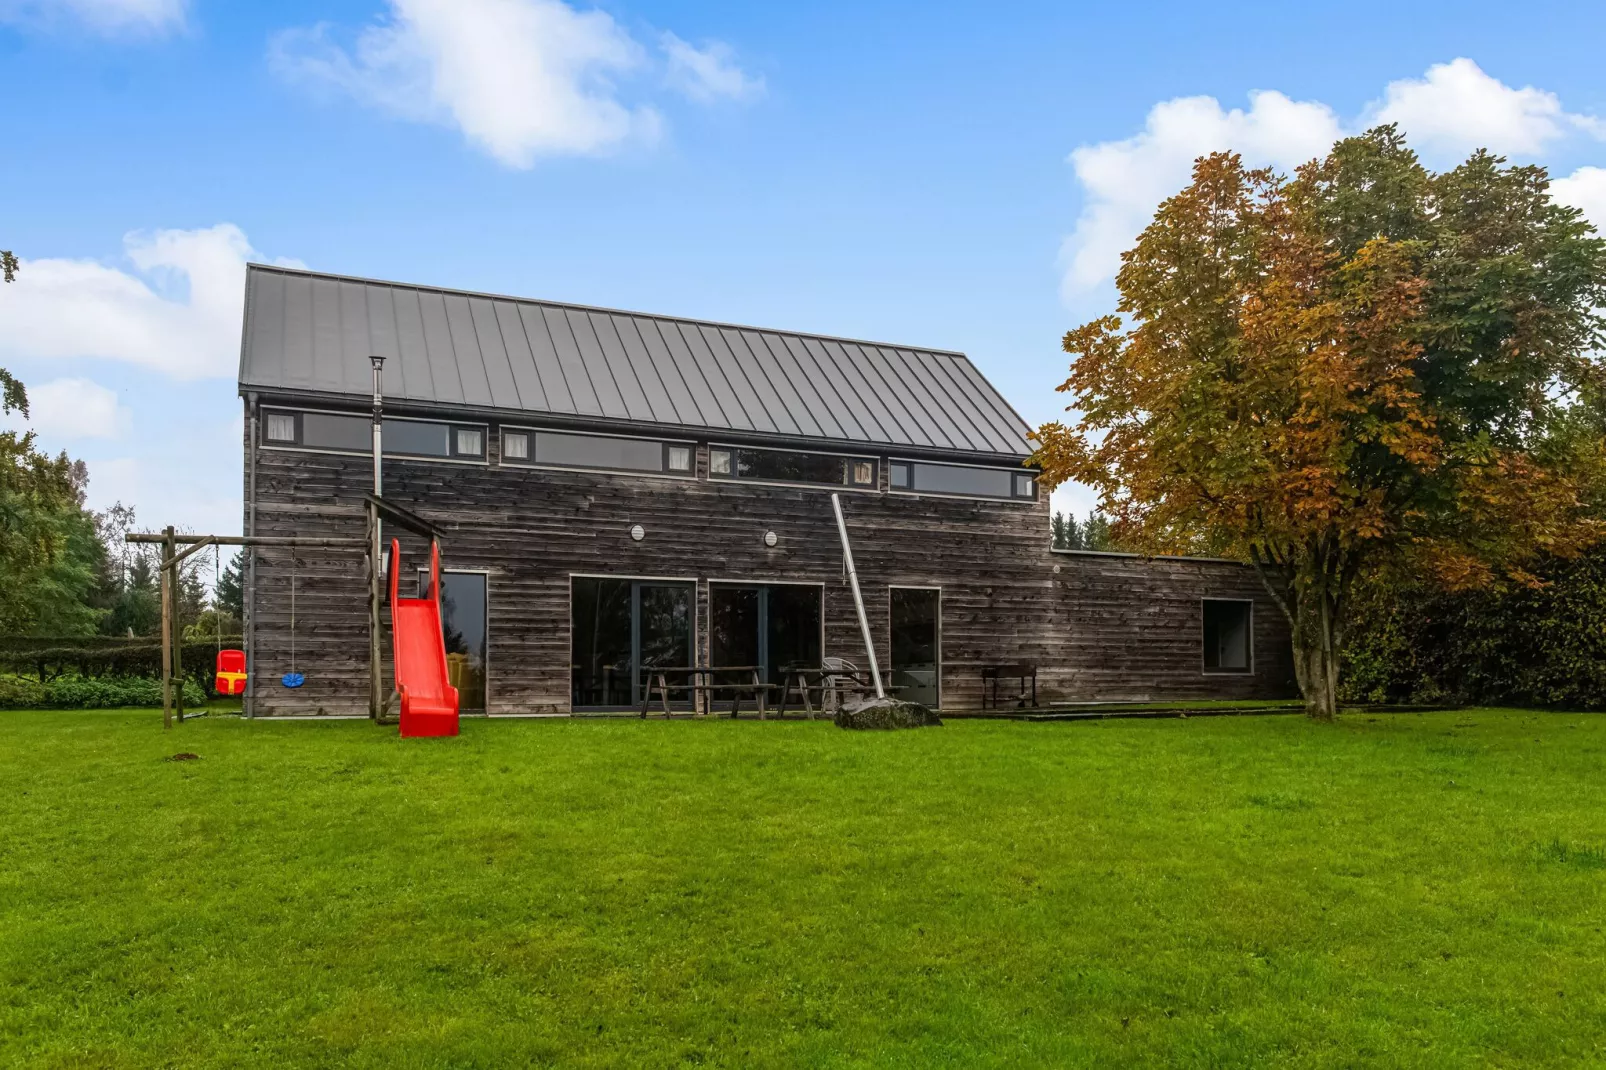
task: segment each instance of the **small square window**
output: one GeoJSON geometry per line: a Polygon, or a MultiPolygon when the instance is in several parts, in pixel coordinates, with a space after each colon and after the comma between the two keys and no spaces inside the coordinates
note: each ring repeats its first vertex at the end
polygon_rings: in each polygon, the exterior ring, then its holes
{"type": "Polygon", "coordinates": [[[1032,475],[1024,474],[1016,474],[1014,478],[1014,497],[1028,499],[1035,498],[1035,479],[1032,475]]]}
{"type": "Polygon", "coordinates": [[[296,439],[295,424],[295,418],[293,414],[285,413],[270,413],[266,414],[266,437],[268,441],[294,443],[296,439]]]}
{"type": "Polygon", "coordinates": [[[891,487],[901,489],[908,489],[910,485],[910,465],[895,462],[889,465],[889,483],[891,487]]]}
{"type": "Polygon", "coordinates": [[[667,448],[667,467],[670,472],[689,472],[691,468],[691,452],[689,447],[672,445],[667,448]]]}
{"type": "Polygon", "coordinates": [[[529,459],[529,438],[526,433],[504,433],[504,442],[503,451],[505,459],[525,460],[529,459]]]}
{"type": "Polygon", "coordinates": [[[460,456],[480,457],[483,453],[483,432],[478,429],[458,428],[455,432],[455,453],[460,456]]]}
{"type": "Polygon", "coordinates": [[[709,459],[709,470],[711,475],[730,476],[732,469],[732,458],[729,450],[710,450],[709,459]]]}
{"type": "Polygon", "coordinates": [[[863,486],[871,485],[874,480],[874,463],[869,461],[852,461],[851,466],[851,476],[853,484],[863,486]]]}

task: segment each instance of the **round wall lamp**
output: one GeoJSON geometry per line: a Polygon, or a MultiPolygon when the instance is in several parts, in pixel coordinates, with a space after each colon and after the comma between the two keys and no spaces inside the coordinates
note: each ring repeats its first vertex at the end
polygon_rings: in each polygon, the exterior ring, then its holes
{"type": "Polygon", "coordinates": [[[629,533],[632,540],[638,542],[642,541],[645,537],[646,533],[644,528],[639,524],[631,526],[629,533]]]}
{"type": "Polygon", "coordinates": [[[763,539],[765,546],[773,548],[778,544],[778,535],[774,530],[769,530],[764,533],[763,539]]]}

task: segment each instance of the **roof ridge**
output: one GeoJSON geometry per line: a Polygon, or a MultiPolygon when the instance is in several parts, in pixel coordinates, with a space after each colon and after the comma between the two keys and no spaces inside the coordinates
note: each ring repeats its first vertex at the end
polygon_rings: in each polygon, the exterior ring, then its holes
{"type": "Polygon", "coordinates": [[[633,316],[656,320],[728,329],[784,334],[850,344],[907,349],[970,360],[966,352],[944,348],[825,334],[815,332],[704,319],[538,298],[417,283],[404,282],[320,271],[283,265],[247,262],[248,276],[253,271],[317,278],[410,290],[538,305],[605,314],[633,316]]]}

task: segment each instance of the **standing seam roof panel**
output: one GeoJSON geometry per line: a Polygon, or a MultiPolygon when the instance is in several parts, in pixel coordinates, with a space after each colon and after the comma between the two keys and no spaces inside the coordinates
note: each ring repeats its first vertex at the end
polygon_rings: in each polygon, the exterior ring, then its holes
{"type": "Polygon", "coordinates": [[[420,301],[417,292],[395,291],[393,297],[397,323],[400,362],[404,370],[404,388],[408,398],[423,400],[438,395],[434,380],[434,371],[430,364],[420,301]]]}
{"type": "Polygon", "coordinates": [[[469,299],[468,306],[475,335],[479,342],[489,392],[495,406],[503,408],[523,408],[520,394],[514,377],[503,334],[493,304],[488,299],[469,299]]]}
{"type": "Polygon", "coordinates": [[[672,333],[678,341],[678,332],[664,331],[659,321],[643,317],[630,317],[647,351],[662,370],[666,384],[678,382],[685,393],[686,402],[690,407],[688,411],[697,415],[696,423],[706,426],[722,426],[724,418],[710,386],[688,350],[684,346],[671,344],[672,333]]]}
{"type": "Polygon", "coordinates": [[[738,402],[746,427],[762,432],[772,432],[779,430],[758,397],[753,383],[747,376],[722,338],[718,329],[699,325],[683,325],[682,332],[690,344],[694,339],[708,351],[716,366],[720,369],[738,402]]]}
{"type": "Polygon", "coordinates": [[[285,340],[286,364],[289,380],[296,385],[311,387],[315,385],[313,370],[313,328],[312,280],[301,278],[287,279],[285,294],[285,340]]]}
{"type": "MultiPolygon", "coordinates": [[[[843,406],[835,412],[839,415],[846,415],[858,426],[864,438],[871,441],[890,441],[889,436],[871,412],[865,400],[839,366],[833,355],[828,352],[820,340],[812,338],[799,338],[795,340],[805,354],[819,370],[819,381],[829,385],[843,406]]],[[[792,347],[793,339],[787,338],[788,346],[792,347]]]]}
{"type": "Polygon", "coordinates": [[[494,404],[485,361],[484,341],[478,337],[468,299],[459,295],[448,295],[444,303],[447,324],[464,394],[464,400],[470,404],[490,406],[494,404]]]}
{"type": "Polygon", "coordinates": [[[542,410],[552,408],[537,369],[526,330],[517,306],[508,301],[493,301],[492,305],[507,357],[510,370],[522,408],[542,410]]]}
{"type": "Polygon", "coordinates": [[[288,350],[285,341],[285,277],[277,275],[257,277],[250,291],[252,307],[248,322],[251,331],[242,360],[242,372],[253,377],[257,369],[249,365],[255,363],[255,356],[258,351],[287,354],[288,350]]]}
{"type": "Polygon", "coordinates": [[[1007,407],[967,358],[952,358],[951,365],[969,383],[971,392],[978,402],[985,402],[984,411],[993,414],[993,424],[1002,434],[1007,435],[1011,432],[1024,436],[1029,435],[1030,430],[1013,410],[1007,407]]]}
{"type": "Polygon", "coordinates": [[[956,389],[954,383],[942,368],[943,358],[928,352],[910,351],[907,356],[921,370],[925,380],[933,384],[952,405],[956,420],[963,419],[966,430],[965,441],[972,443],[984,444],[987,448],[998,450],[1003,443],[986,418],[976,406],[968,391],[956,389]]]}
{"type": "Polygon", "coordinates": [[[596,339],[603,357],[613,374],[614,380],[620,391],[622,402],[631,419],[646,422],[654,421],[656,417],[646,394],[646,387],[641,381],[614,329],[611,320],[604,314],[589,311],[586,315],[587,325],[596,339]]]}
{"type": "Polygon", "coordinates": [[[431,377],[436,395],[452,402],[463,403],[465,399],[461,374],[452,343],[451,330],[447,317],[445,294],[420,294],[420,308],[425,349],[428,356],[431,377]]]}
{"type": "Polygon", "coordinates": [[[897,387],[897,382],[884,358],[874,346],[845,343],[843,347],[851,359],[857,354],[859,364],[866,369],[866,377],[904,433],[914,443],[925,446],[941,445],[909,406],[908,399],[897,387]]]}
{"type": "Polygon", "coordinates": [[[728,349],[744,376],[754,388],[756,398],[767,418],[771,427],[783,434],[800,434],[802,426],[784,400],[769,373],[740,332],[729,328],[721,328],[716,333],[719,341],[728,349]]]}
{"type": "Polygon", "coordinates": [[[673,349],[677,345],[687,352],[710,389],[710,395],[718,406],[726,429],[752,429],[752,424],[745,414],[725,371],[721,368],[693,325],[682,324],[674,321],[659,321],[666,343],[673,349]]]}
{"type": "Polygon", "coordinates": [[[929,436],[940,445],[962,448],[967,440],[951,411],[935,401],[923,376],[912,367],[896,349],[877,346],[877,351],[902,390],[914,414],[923,420],[929,436]]]}
{"type": "Polygon", "coordinates": [[[577,413],[578,409],[574,393],[569,384],[545,318],[539,306],[519,306],[519,317],[525,329],[525,336],[530,346],[533,361],[552,411],[563,413],[577,413]]]}
{"type": "MultiPolygon", "coordinates": [[[[605,414],[594,383],[582,359],[567,318],[559,307],[540,306],[542,319],[546,326],[566,382],[573,397],[577,414],[600,416],[605,414]]],[[[598,369],[603,375],[606,369],[598,369]]]]}
{"type": "Polygon", "coordinates": [[[609,314],[606,318],[608,326],[621,347],[645,395],[655,421],[670,424],[690,422],[681,418],[674,394],[646,349],[636,324],[631,317],[609,314]]]}
{"type": "MultiPolygon", "coordinates": [[[[396,357],[398,352],[396,320],[390,291],[379,287],[365,286],[363,301],[368,329],[368,355],[385,357],[385,382],[389,383],[392,376],[405,394],[405,382],[400,362],[396,357]]],[[[367,387],[371,390],[372,385],[370,380],[367,387]]]]}
{"type": "Polygon", "coordinates": [[[561,318],[568,324],[582,364],[588,374],[603,415],[613,418],[630,418],[632,414],[625,403],[621,387],[597,339],[589,319],[589,314],[582,310],[563,309],[561,318]]]}
{"type": "Polygon", "coordinates": [[[340,318],[340,286],[312,286],[311,376],[314,386],[319,389],[338,390],[342,385],[338,367],[342,361],[340,318]]]}
{"type": "Polygon", "coordinates": [[[915,443],[888,409],[880,391],[868,375],[865,367],[854,362],[852,355],[842,342],[831,339],[821,339],[818,347],[835,365],[842,382],[857,395],[869,416],[880,430],[884,441],[905,444],[915,443]]]}
{"type": "Polygon", "coordinates": [[[338,286],[340,329],[340,357],[336,365],[328,369],[331,378],[338,384],[337,389],[347,393],[372,389],[371,375],[364,380],[359,370],[368,363],[371,334],[365,284],[343,281],[338,286]]]}
{"type": "Polygon", "coordinates": [[[765,332],[758,332],[758,340],[768,350],[775,365],[786,378],[824,438],[843,439],[851,437],[837,418],[832,405],[803,371],[796,357],[786,345],[784,338],[765,332]]]}
{"type": "Polygon", "coordinates": [[[811,437],[830,437],[819,420],[817,408],[806,401],[796,388],[786,368],[773,353],[759,331],[739,331],[740,340],[747,348],[753,359],[766,375],[772,388],[780,397],[784,408],[790,415],[800,434],[811,437]]]}

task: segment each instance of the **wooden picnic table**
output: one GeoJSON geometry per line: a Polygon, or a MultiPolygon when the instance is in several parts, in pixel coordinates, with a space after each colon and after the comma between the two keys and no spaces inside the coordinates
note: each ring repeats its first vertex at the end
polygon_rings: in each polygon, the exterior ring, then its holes
{"type": "Polygon", "coordinates": [[[661,703],[664,716],[671,716],[670,691],[685,691],[692,694],[693,714],[706,715],[712,713],[715,693],[730,692],[732,701],[731,716],[737,718],[741,701],[750,693],[754,696],[760,719],[767,719],[766,695],[779,688],[762,680],[763,666],[705,666],[643,667],[646,685],[643,689],[640,716],[645,720],[655,692],[661,703]],[[717,677],[732,674],[746,677],[739,681],[720,681],[717,677]],[[669,677],[684,678],[686,682],[670,685],[669,677]]]}
{"type": "MultiPolygon", "coordinates": [[[[855,669],[831,669],[815,666],[788,666],[783,671],[784,684],[777,713],[777,717],[784,717],[789,700],[794,693],[799,696],[809,719],[814,719],[815,710],[810,698],[810,691],[819,691],[822,710],[826,692],[830,690],[850,691],[863,695],[874,690],[873,678],[867,671],[855,669]],[[832,680],[847,681],[846,685],[827,682],[832,680]]],[[[883,692],[894,694],[903,688],[883,685],[883,692]]]]}

